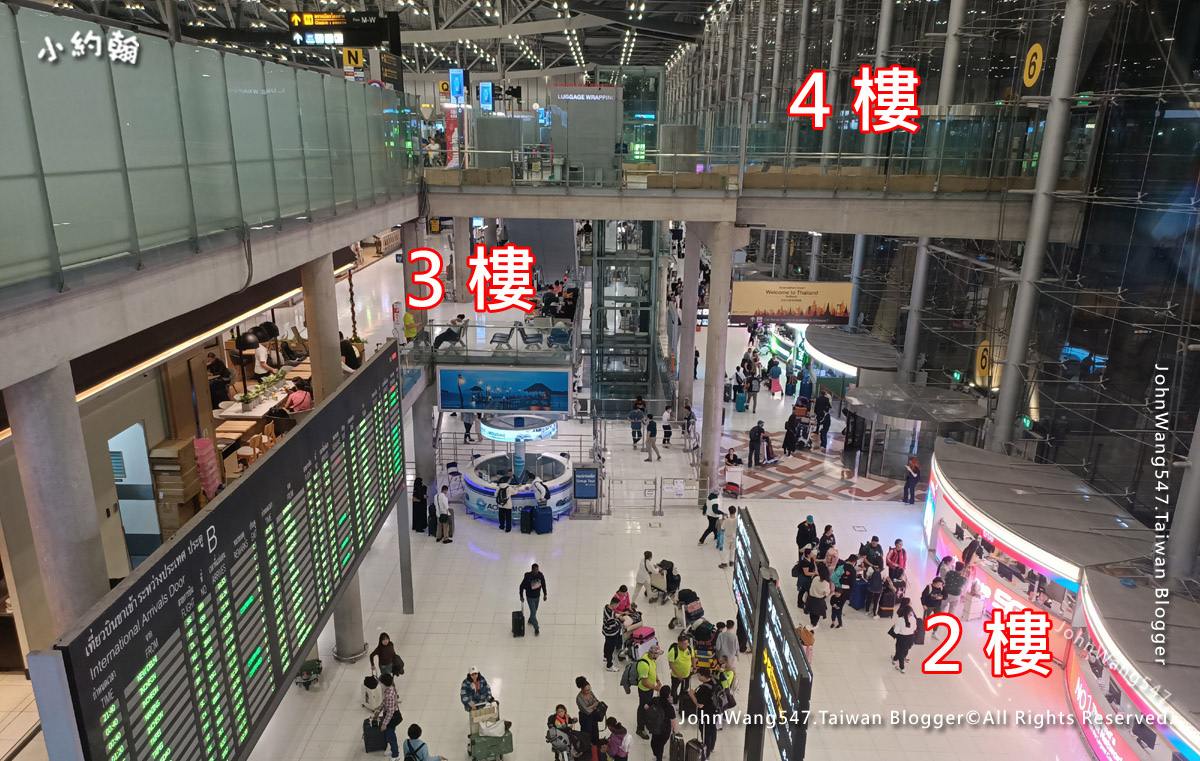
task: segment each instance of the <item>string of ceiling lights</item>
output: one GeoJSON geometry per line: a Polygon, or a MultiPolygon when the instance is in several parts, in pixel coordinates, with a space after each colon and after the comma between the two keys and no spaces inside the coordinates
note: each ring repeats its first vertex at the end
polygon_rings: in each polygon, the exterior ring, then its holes
{"type": "Polygon", "coordinates": [[[620,65],[624,66],[628,65],[635,47],[637,38],[637,31],[628,29],[625,31],[620,60],[620,65]]]}

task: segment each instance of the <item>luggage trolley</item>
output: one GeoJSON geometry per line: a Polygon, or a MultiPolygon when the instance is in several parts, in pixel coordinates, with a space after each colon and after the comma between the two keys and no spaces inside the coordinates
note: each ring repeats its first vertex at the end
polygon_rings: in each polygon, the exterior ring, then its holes
{"type": "Polygon", "coordinates": [[[669,623],[668,628],[673,630],[678,627],[683,627],[685,631],[690,630],[693,625],[704,618],[704,611],[697,594],[692,589],[679,589],[676,595],[675,615],[669,623]]]}
{"type": "Polygon", "coordinates": [[[674,562],[667,560],[661,560],[658,564],[660,572],[653,574],[650,579],[651,592],[649,600],[650,604],[666,604],[669,600],[673,600],[680,587],[681,581],[680,575],[676,572],[674,562]]]}
{"type": "Polygon", "coordinates": [[[737,465],[727,465],[725,468],[725,482],[722,489],[724,495],[732,497],[740,497],[742,490],[742,483],[744,471],[743,466],[737,465]]]}

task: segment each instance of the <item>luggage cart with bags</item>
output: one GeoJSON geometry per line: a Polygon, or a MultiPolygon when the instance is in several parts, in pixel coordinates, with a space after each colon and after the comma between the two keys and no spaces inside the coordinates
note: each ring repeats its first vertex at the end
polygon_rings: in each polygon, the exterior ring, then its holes
{"type": "Polygon", "coordinates": [[[676,594],[676,600],[675,615],[669,623],[667,628],[672,629],[679,627],[689,629],[695,623],[704,618],[704,610],[697,593],[690,589],[680,589],[676,594]]]}
{"type": "Polygon", "coordinates": [[[722,489],[724,495],[732,497],[740,497],[742,490],[742,485],[744,470],[742,466],[738,465],[728,465],[724,467],[725,475],[725,482],[722,489]]]}
{"type": "Polygon", "coordinates": [[[674,597],[678,590],[682,579],[675,570],[674,562],[667,560],[661,560],[658,564],[659,572],[652,574],[650,581],[651,591],[649,603],[665,604],[674,597]]]}

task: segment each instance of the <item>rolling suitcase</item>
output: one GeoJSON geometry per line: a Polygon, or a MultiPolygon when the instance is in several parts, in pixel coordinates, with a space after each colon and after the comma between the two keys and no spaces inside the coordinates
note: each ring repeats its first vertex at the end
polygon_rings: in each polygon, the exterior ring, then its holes
{"type": "Polygon", "coordinates": [[[435,506],[431,504],[428,508],[427,523],[427,534],[430,536],[436,536],[437,530],[438,518],[435,506]]]}
{"type": "Polygon", "coordinates": [[[745,392],[739,392],[736,397],[736,408],[738,412],[746,412],[747,397],[745,392]]]}
{"type": "Polygon", "coordinates": [[[514,638],[519,637],[523,637],[525,633],[525,617],[523,609],[512,612],[512,633],[514,638]]]}
{"type": "Polygon", "coordinates": [[[685,741],[681,734],[675,734],[670,738],[669,745],[669,761],[685,761],[685,741]]]}
{"type": "Polygon", "coordinates": [[[724,385],[723,400],[724,402],[728,402],[732,401],[733,395],[732,388],[733,388],[731,383],[727,383],[724,385]]]}
{"type": "Polygon", "coordinates": [[[520,510],[520,530],[522,534],[529,534],[533,532],[534,524],[534,508],[526,507],[520,510]]]}
{"type": "Polygon", "coordinates": [[[382,689],[380,689],[378,681],[372,674],[364,679],[364,693],[363,706],[371,711],[375,711],[380,705],[382,701],[382,689]]]}
{"type": "Polygon", "coordinates": [[[387,749],[387,743],[381,723],[377,720],[370,718],[363,720],[363,730],[362,728],[365,752],[370,753],[380,752],[387,749]]]}
{"type": "Polygon", "coordinates": [[[693,739],[687,741],[685,746],[684,761],[704,761],[706,757],[705,749],[699,739],[693,739]]]}
{"type": "Polygon", "coordinates": [[[916,617],[916,630],[914,634],[913,645],[925,645],[925,636],[926,632],[924,624],[924,619],[921,617],[916,617]]]}
{"type": "Polygon", "coordinates": [[[891,590],[885,588],[881,594],[880,601],[877,613],[881,619],[893,618],[896,599],[895,593],[891,590]]]}
{"type": "Polygon", "coordinates": [[[545,534],[552,533],[554,520],[551,508],[547,506],[539,506],[534,511],[534,528],[537,534],[545,534]]]}
{"type": "Polygon", "coordinates": [[[856,610],[862,610],[866,602],[868,591],[868,581],[861,579],[857,579],[854,584],[850,595],[849,606],[856,610]]]}

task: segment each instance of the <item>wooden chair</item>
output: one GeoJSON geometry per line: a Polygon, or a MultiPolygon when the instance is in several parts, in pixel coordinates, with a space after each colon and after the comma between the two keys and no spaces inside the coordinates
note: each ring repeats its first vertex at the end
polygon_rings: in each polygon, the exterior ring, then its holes
{"type": "Polygon", "coordinates": [[[261,435],[264,440],[265,445],[264,449],[272,446],[277,440],[275,425],[275,421],[265,423],[263,434],[261,435]]]}

